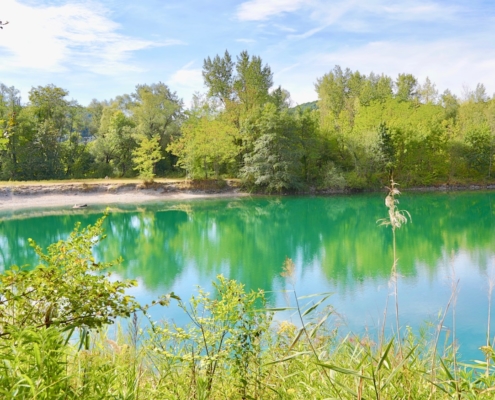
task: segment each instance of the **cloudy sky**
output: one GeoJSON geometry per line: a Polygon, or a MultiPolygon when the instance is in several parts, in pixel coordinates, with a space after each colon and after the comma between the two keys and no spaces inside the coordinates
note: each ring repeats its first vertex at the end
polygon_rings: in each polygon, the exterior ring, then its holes
{"type": "Polygon", "coordinates": [[[204,58],[229,51],[233,56],[244,50],[261,57],[272,69],[275,83],[290,91],[294,103],[299,104],[317,99],[313,83],[336,65],[365,73],[384,73],[395,78],[399,72],[413,73],[422,83],[428,75],[440,91],[448,88],[460,96],[467,87],[473,89],[479,81],[485,85],[490,96],[495,92],[495,2],[491,0],[401,0],[247,0],[110,0],[88,1],[62,0],[0,0],[0,21],[10,21],[0,32],[0,82],[21,89],[24,102],[31,87],[51,83],[69,90],[71,96],[85,106],[94,98],[102,100],[133,91],[136,84],[164,82],[189,105],[193,92],[204,92],[201,71],[204,58]]]}

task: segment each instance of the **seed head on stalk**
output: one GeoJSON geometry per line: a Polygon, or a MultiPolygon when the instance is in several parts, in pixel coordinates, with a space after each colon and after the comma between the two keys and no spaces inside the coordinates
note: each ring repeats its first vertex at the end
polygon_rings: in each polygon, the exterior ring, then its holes
{"type": "Polygon", "coordinates": [[[399,200],[394,197],[401,194],[397,187],[399,185],[391,179],[391,187],[386,187],[388,190],[388,194],[385,199],[385,204],[388,209],[389,214],[388,218],[379,219],[378,222],[382,225],[387,226],[391,225],[392,229],[399,228],[404,224],[408,222],[408,217],[411,221],[411,217],[408,211],[404,210],[399,210],[397,207],[399,200]]]}
{"type": "Polygon", "coordinates": [[[396,237],[395,232],[396,228],[400,228],[403,224],[407,223],[409,217],[411,221],[411,217],[408,211],[398,209],[396,205],[400,202],[394,197],[400,195],[400,191],[395,187],[399,185],[391,179],[391,184],[388,188],[388,194],[385,199],[385,204],[388,209],[389,217],[378,220],[377,222],[384,226],[391,226],[392,230],[393,256],[393,261],[391,273],[391,282],[394,288],[395,302],[396,325],[400,357],[402,357],[402,352],[400,334],[399,309],[398,296],[398,279],[397,266],[396,237]]]}

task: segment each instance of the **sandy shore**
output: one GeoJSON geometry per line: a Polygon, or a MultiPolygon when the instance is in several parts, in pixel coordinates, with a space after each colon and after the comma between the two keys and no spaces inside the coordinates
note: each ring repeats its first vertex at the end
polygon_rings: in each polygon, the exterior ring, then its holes
{"type": "MultiPolygon", "coordinates": [[[[74,182],[52,183],[0,184],[0,213],[19,212],[26,209],[41,209],[72,208],[76,205],[86,205],[88,209],[92,206],[115,206],[127,204],[138,204],[155,202],[188,200],[193,199],[237,197],[249,196],[240,190],[238,181],[232,180],[224,182],[222,187],[217,187],[214,181],[194,183],[183,181],[162,181],[146,186],[138,182],[114,181],[102,181],[93,182],[74,182]]],[[[483,185],[446,185],[431,187],[408,188],[404,191],[448,191],[471,190],[495,190],[495,184],[483,185]]],[[[306,193],[312,195],[317,194],[321,195],[342,194],[347,192],[340,190],[330,190],[325,191],[306,193]]]]}
{"type": "Polygon", "coordinates": [[[175,184],[159,183],[150,188],[143,187],[139,184],[47,184],[39,185],[33,184],[13,186],[0,186],[0,211],[11,211],[24,209],[43,208],[70,207],[86,205],[89,209],[92,205],[113,205],[124,204],[183,200],[192,199],[211,198],[238,197],[247,195],[237,188],[229,185],[221,189],[211,189],[183,188],[175,184]]]}

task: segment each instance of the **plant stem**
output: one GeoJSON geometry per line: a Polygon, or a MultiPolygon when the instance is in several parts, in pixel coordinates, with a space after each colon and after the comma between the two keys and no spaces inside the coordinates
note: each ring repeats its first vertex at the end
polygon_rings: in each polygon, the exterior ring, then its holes
{"type": "Polygon", "coordinates": [[[398,291],[398,277],[397,268],[396,245],[396,241],[395,228],[396,227],[392,226],[393,240],[393,260],[392,277],[394,284],[395,306],[396,320],[396,324],[398,343],[400,357],[402,358],[402,350],[400,330],[399,314],[398,291]]]}

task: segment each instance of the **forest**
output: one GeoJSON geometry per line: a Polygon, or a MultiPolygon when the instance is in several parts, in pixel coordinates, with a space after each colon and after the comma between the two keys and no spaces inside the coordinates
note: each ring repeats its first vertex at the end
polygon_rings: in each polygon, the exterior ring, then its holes
{"type": "Polygon", "coordinates": [[[205,58],[203,66],[205,93],[195,93],[190,109],[165,83],[138,84],[133,93],[120,95],[110,100],[94,100],[86,107],[69,98],[69,91],[51,84],[31,88],[26,103],[15,86],[0,85],[0,179],[13,181],[118,177],[138,177],[150,182],[154,177],[183,176],[192,179],[240,178],[246,189],[267,192],[292,192],[371,189],[383,186],[392,176],[404,186],[423,186],[491,182],[495,139],[495,97],[489,97],[482,82],[473,90],[465,88],[460,98],[447,89],[441,95],[428,77],[422,84],[413,74],[401,73],[396,78],[374,73],[366,75],[336,66],[314,83],[318,102],[294,106],[288,91],[274,86],[272,69],[259,58],[244,51],[233,58],[227,51],[223,54],[205,58]]]}

